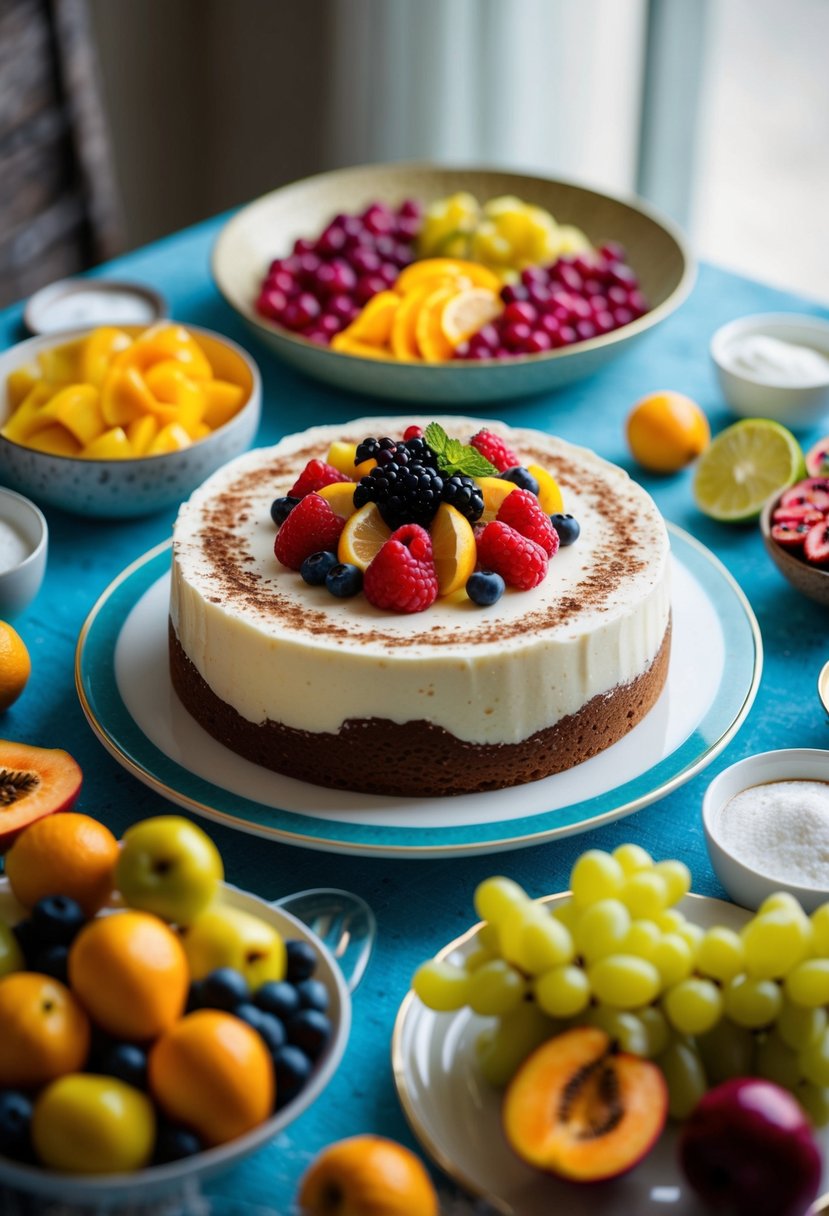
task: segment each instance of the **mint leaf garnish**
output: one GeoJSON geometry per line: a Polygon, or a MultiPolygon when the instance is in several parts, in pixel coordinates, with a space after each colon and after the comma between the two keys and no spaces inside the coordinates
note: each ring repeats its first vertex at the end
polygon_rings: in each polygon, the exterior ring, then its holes
{"type": "Polygon", "coordinates": [[[436,456],[440,472],[448,476],[457,473],[473,477],[498,476],[498,469],[472,446],[463,444],[460,440],[450,438],[440,424],[432,422],[425,429],[424,438],[436,456]]]}

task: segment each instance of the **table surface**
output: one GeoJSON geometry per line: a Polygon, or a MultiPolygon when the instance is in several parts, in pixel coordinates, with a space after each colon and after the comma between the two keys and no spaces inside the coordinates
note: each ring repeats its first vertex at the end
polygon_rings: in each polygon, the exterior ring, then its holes
{"type": "MultiPolygon", "coordinates": [[[[772,748],[829,746],[829,723],[819,707],[815,685],[820,667],[829,657],[827,610],[795,593],[766,558],[758,528],[721,526],[703,517],[693,505],[689,470],[665,479],[646,475],[631,462],[624,440],[623,422],[632,403],[648,392],[669,387],[687,394],[703,405],[715,433],[733,420],[718,392],[707,352],[710,337],[719,325],[740,315],[782,310],[829,317],[828,309],[704,264],[694,291],[678,312],[593,378],[542,398],[505,403],[490,413],[511,425],[531,425],[586,445],[629,470],[652,493],[666,518],[694,535],[723,561],[749,597],[764,636],[765,666],[757,699],[740,731],[708,769],[671,794],[637,814],[591,833],[496,857],[395,861],[335,856],[268,842],[208,824],[223,854],[229,880],[269,898],[316,886],[348,887],[369,901],[380,927],[375,952],[355,997],[352,1035],[338,1074],[318,1102],[264,1150],[206,1188],[212,1195],[233,1197],[288,1213],[300,1173],[325,1144],[354,1133],[375,1131],[415,1145],[396,1098],[389,1059],[393,1022],[416,966],[473,922],[471,896],[478,881],[497,871],[513,876],[534,896],[564,889],[573,858],[586,846],[609,848],[632,838],[660,858],[679,855],[691,868],[696,892],[723,896],[705,851],[700,815],[703,792],[714,774],[744,756],[772,748]]],[[[45,508],[51,535],[48,570],[41,594],[16,624],[30,651],[34,668],[28,688],[0,723],[3,736],[33,744],[67,749],[82,765],[85,780],[78,808],[102,819],[118,834],[135,820],[167,811],[170,806],[122,769],[93,736],[75,695],[73,673],[75,642],[88,611],[105,587],[128,563],[171,534],[173,509],[136,521],[104,522],[87,520],[45,508]]],[[[94,273],[145,282],[166,294],[173,318],[214,329],[239,341],[257,359],[263,375],[264,409],[257,444],[268,444],[307,425],[334,423],[385,408],[305,379],[281,364],[222,301],[209,276],[209,253],[224,217],[218,217],[112,262],[94,273]]],[[[0,349],[24,338],[20,305],[0,313],[0,349]]],[[[821,436],[811,432],[798,436],[806,446],[821,436]]]]}

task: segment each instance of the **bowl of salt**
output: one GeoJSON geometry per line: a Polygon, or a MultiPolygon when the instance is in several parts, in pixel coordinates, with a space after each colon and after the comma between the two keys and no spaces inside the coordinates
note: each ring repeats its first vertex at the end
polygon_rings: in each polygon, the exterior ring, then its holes
{"type": "Polygon", "coordinates": [[[788,749],[760,753],[740,761],[721,772],[709,785],[703,801],[702,818],[707,847],[715,873],[733,901],[754,911],[772,894],[783,890],[793,895],[807,912],[829,900],[829,751],[818,749],[788,749]]]}
{"type": "Polygon", "coordinates": [[[27,498],[13,491],[0,486],[0,618],[8,620],[20,615],[36,596],[42,583],[46,566],[48,542],[48,530],[45,518],[39,508],[27,498]]]}

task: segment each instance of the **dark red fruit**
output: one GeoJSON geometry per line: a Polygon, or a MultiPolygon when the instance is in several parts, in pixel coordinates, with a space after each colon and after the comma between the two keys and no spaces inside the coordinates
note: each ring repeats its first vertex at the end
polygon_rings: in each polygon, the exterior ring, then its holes
{"type": "Polygon", "coordinates": [[[289,492],[289,496],[300,499],[313,492],[323,488],[327,485],[350,480],[347,476],[332,466],[318,459],[312,459],[305,467],[294,485],[289,492]]]}
{"type": "Polygon", "coordinates": [[[438,583],[433,558],[431,539],[428,532],[417,524],[405,524],[393,532],[372,561],[365,573],[363,586],[366,597],[376,608],[406,614],[423,611],[437,599],[438,583]]]}
{"type": "Polygon", "coordinates": [[[497,520],[507,524],[522,535],[534,541],[543,548],[548,557],[554,556],[559,547],[559,536],[548,515],[543,511],[535,494],[519,488],[506,496],[497,513],[497,520]]]}
{"type": "Polygon", "coordinates": [[[274,552],[278,561],[288,568],[298,571],[307,557],[318,551],[330,551],[335,552],[345,521],[333,511],[327,501],[318,494],[309,493],[296,505],[280,528],[275,541],[274,552]]]}
{"type": "Polygon", "coordinates": [[[813,525],[806,534],[804,541],[804,556],[811,564],[819,566],[829,566],[829,519],[813,525]]]}
{"type": "Polygon", "coordinates": [[[493,521],[476,533],[479,568],[493,571],[501,575],[507,585],[523,590],[528,590],[540,584],[546,575],[548,560],[546,551],[533,540],[523,536],[513,528],[503,522],[493,521]]]}
{"type": "Polygon", "coordinates": [[[771,530],[771,538],[784,548],[794,550],[803,549],[804,540],[812,525],[806,522],[793,520],[775,523],[771,530]]]}
{"type": "Polygon", "coordinates": [[[801,522],[812,524],[820,522],[823,517],[823,513],[807,503],[808,504],[793,504],[789,506],[781,506],[775,509],[772,517],[774,522],[801,522]]]}
{"type": "Polygon", "coordinates": [[[780,505],[784,507],[803,505],[809,505],[825,513],[829,510],[829,478],[823,477],[814,477],[802,480],[788,490],[782,495],[780,505]]]}
{"type": "Polygon", "coordinates": [[[488,429],[483,429],[472,436],[469,443],[500,472],[504,471],[519,464],[519,460],[517,456],[507,445],[503,439],[488,429]]]}

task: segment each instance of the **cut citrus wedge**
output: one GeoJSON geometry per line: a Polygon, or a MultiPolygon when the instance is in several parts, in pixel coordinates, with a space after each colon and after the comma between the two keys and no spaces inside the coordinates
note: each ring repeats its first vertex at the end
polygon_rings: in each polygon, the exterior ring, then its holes
{"type": "Polygon", "coordinates": [[[391,351],[396,358],[404,361],[420,360],[421,356],[416,339],[416,328],[421,307],[426,300],[435,290],[435,282],[439,286],[452,280],[446,279],[427,280],[408,291],[401,303],[394,317],[391,333],[391,351]]]}
{"type": "Polygon", "coordinates": [[[496,519],[498,511],[507,495],[517,488],[516,483],[499,478],[490,476],[476,479],[482,491],[484,499],[484,511],[478,523],[487,523],[496,519]]]}
{"type": "Polygon", "coordinates": [[[415,325],[415,336],[418,349],[423,360],[429,363],[442,362],[452,358],[453,346],[444,335],[442,325],[442,316],[444,308],[455,295],[457,290],[454,286],[439,288],[426,297],[417,314],[415,325]]]}
{"type": "Polygon", "coordinates": [[[527,470],[535,478],[539,485],[538,499],[542,510],[547,514],[560,513],[563,509],[563,498],[558,484],[550,473],[540,465],[530,465],[527,470]]]}
{"type": "Polygon", "coordinates": [[[441,314],[441,326],[443,334],[453,348],[477,331],[500,314],[504,307],[498,292],[485,287],[475,286],[457,292],[446,304],[441,314]]]}
{"type": "Polygon", "coordinates": [[[401,297],[393,291],[381,291],[368,300],[364,307],[347,328],[341,334],[350,340],[378,347],[384,347],[389,341],[394,317],[401,302],[401,297]]]}
{"type": "Polygon", "coordinates": [[[326,500],[334,512],[342,518],[347,520],[355,513],[354,498],[355,484],[351,482],[336,482],[321,488],[317,493],[326,500]]]}
{"type": "Polygon", "coordinates": [[[699,458],[693,485],[694,498],[699,509],[711,518],[725,522],[745,522],[757,518],[766,500],[794,484],[804,473],[804,458],[799,444],[789,430],[774,421],[763,419],[745,419],[731,426],[717,436],[699,458]]]}
{"type": "Polygon", "coordinates": [[[475,567],[477,550],[474,534],[470,523],[456,508],[446,503],[441,503],[430,528],[434,560],[438,581],[438,595],[442,597],[450,595],[464,587],[475,567]]]}
{"type": "Polygon", "coordinates": [[[354,513],[347,521],[340,536],[337,555],[340,562],[352,564],[365,571],[391,533],[383,519],[376,504],[368,503],[354,513]]]}
{"type": "Polygon", "coordinates": [[[406,294],[415,286],[432,279],[446,277],[453,279],[466,278],[472,285],[486,287],[495,292],[500,291],[501,282],[491,270],[479,263],[456,258],[426,258],[412,263],[403,270],[395,282],[395,291],[406,294]]]}

